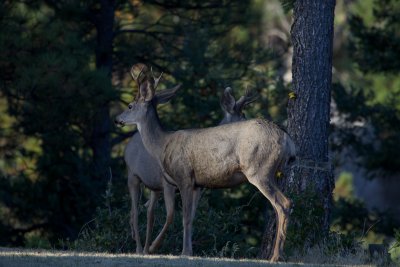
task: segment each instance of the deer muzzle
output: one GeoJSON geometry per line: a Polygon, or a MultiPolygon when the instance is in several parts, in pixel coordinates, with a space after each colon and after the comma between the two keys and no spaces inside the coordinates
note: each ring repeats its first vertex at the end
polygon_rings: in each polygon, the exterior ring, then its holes
{"type": "Polygon", "coordinates": [[[119,126],[125,126],[125,122],[121,119],[117,117],[116,117],[114,121],[115,124],[119,126]]]}

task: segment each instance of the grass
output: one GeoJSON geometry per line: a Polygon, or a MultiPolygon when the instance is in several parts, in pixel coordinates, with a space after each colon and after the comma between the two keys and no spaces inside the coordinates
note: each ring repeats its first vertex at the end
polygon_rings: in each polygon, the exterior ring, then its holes
{"type": "MultiPolygon", "coordinates": [[[[21,249],[7,248],[0,248],[0,267],[8,267],[23,266],[34,267],[39,266],[43,267],[52,266],[69,266],[73,267],[88,266],[133,266],[141,267],[145,266],[168,267],[166,266],[181,267],[187,266],[196,267],[204,266],[217,267],[246,267],[269,266],[289,267],[292,266],[321,266],[322,264],[285,263],[270,263],[264,260],[249,260],[243,259],[239,260],[224,258],[211,258],[189,257],[165,255],[151,255],[121,254],[99,253],[84,252],[41,250],[21,249]]],[[[325,264],[322,266],[363,266],[361,265],[331,265],[325,264]]]]}

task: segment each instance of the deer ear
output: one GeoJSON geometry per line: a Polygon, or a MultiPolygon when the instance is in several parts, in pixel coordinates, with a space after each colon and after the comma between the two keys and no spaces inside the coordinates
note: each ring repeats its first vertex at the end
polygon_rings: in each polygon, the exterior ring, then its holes
{"type": "Polygon", "coordinates": [[[139,93],[139,99],[144,102],[147,102],[152,100],[154,95],[154,91],[152,88],[152,87],[148,81],[144,81],[140,86],[139,93]]]}
{"type": "Polygon", "coordinates": [[[161,104],[168,102],[171,98],[175,96],[176,93],[181,86],[181,84],[178,84],[178,85],[170,89],[167,89],[156,93],[153,99],[153,103],[156,105],[161,104]]]}
{"type": "Polygon", "coordinates": [[[234,113],[235,106],[236,104],[234,96],[232,94],[232,90],[230,87],[226,87],[228,88],[225,88],[224,92],[221,98],[220,103],[221,106],[224,111],[229,113],[232,114],[234,113]]]}

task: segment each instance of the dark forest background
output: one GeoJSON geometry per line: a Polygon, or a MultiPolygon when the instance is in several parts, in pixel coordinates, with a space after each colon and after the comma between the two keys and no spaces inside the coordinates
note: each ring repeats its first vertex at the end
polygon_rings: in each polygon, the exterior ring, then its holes
{"type": "MultiPolygon", "coordinates": [[[[140,62],[147,63],[157,73],[164,72],[160,90],[181,82],[182,87],[171,103],[159,107],[160,119],[168,130],[216,125],[223,118],[218,98],[226,86],[232,87],[236,98],[250,88],[258,93],[259,99],[245,110],[247,118],[264,117],[286,128],[288,94],[291,90],[291,62],[293,50],[290,41],[290,30],[292,18],[291,1],[179,1],[147,0],[83,1],[73,0],[7,1],[0,2],[0,246],[71,248],[102,251],[134,252],[134,243],[130,236],[128,212],[129,204],[123,150],[134,128],[119,128],[112,125],[113,117],[125,108],[133,98],[136,88],[129,74],[131,65],[140,62]]],[[[400,194],[400,100],[400,2],[393,0],[337,0],[335,14],[333,85],[331,108],[331,161],[334,165],[336,183],[331,230],[341,234],[353,242],[384,243],[391,247],[400,240],[400,194]]],[[[269,207],[262,196],[250,185],[243,185],[235,189],[204,191],[194,226],[194,252],[198,255],[212,255],[257,257],[269,207]]],[[[181,219],[178,211],[161,252],[179,254],[181,247],[181,219]]],[[[164,219],[163,203],[160,199],[156,223],[159,228],[164,219]]],[[[145,228],[145,209],[142,205],[141,228],[145,228]]],[[[146,201],[146,190],[141,203],[146,201]]]]}

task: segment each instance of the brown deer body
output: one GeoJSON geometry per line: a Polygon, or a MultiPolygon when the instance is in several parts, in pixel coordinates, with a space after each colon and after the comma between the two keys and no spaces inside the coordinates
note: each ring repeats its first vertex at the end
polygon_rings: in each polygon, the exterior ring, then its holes
{"type": "MultiPolygon", "coordinates": [[[[131,199],[131,204],[130,221],[132,238],[136,241],[136,253],[143,254],[153,253],[161,244],[164,238],[169,225],[173,222],[175,199],[175,186],[165,182],[161,168],[152,156],[146,150],[139,132],[136,132],[129,141],[124,152],[124,157],[128,170],[128,186],[131,199]],[[138,223],[138,205],[141,182],[150,190],[150,198],[147,204],[147,221],[145,245],[143,249],[141,242],[138,223]],[[150,246],[152,232],[154,224],[154,209],[160,192],[163,192],[164,199],[166,210],[166,220],[162,229],[150,246]]],[[[231,88],[227,87],[221,98],[221,107],[224,112],[224,117],[220,123],[223,124],[245,120],[245,115],[241,112],[244,107],[256,99],[248,92],[237,101],[236,101],[231,92],[231,88]]],[[[198,193],[193,200],[196,207],[200,196],[198,193]]]]}
{"type": "Polygon", "coordinates": [[[145,81],[140,84],[138,96],[135,101],[129,104],[129,109],[118,116],[115,121],[121,125],[130,124],[137,124],[143,143],[147,150],[159,164],[168,183],[176,186],[181,193],[183,210],[183,255],[192,255],[192,223],[197,203],[193,199],[201,187],[214,188],[231,187],[247,181],[256,186],[271,203],[277,215],[277,230],[272,261],[277,261],[281,255],[285,238],[291,205],[290,200],[285,197],[275,184],[275,173],[295,155],[295,147],[290,137],[276,125],[270,122],[259,119],[251,120],[209,128],[186,130],[171,132],[164,131],[161,126],[153,103],[160,101],[163,96],[176,93],[165,91],[155,95],[155,89],[158,82],[150,80],[148,70],[145,81]]]}

